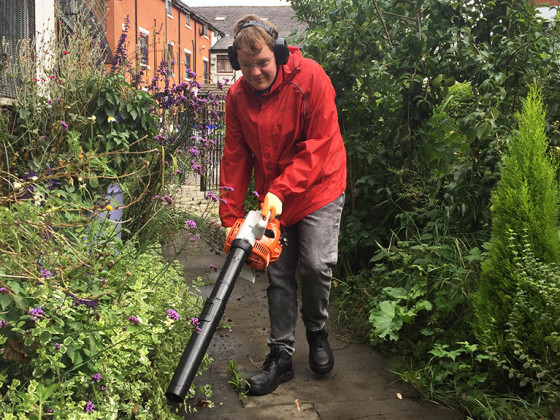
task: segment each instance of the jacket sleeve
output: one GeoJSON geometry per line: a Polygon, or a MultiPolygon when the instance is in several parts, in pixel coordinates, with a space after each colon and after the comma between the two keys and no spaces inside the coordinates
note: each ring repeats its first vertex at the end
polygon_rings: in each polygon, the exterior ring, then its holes
{"type": "Polygon", "coordinates": [[[228,92],[226,104],[226,131],[223,155],[221,160],[220,177],[220,197],[219,214],[223,227],[231,227],[237,219],[244,217],[244,204],[251,175],[253,166],[253,157],[252,152],[245,140],[243,134],[236,111],[233,99],[228,92]]]}
{"type": "Polygon", "coordinates": [[[303,122],[303,140],[297,144],[297,151],[290,164],[285,168],[280,176],[274,180],[269,189],[283,201],[287,196],[304,192],[319,179],[329,161],[329,156],[332,152],[337,153],[342,141],[339,128],[337,111],[335,103],[335,91],[328,76],[318,64],[312,61],[308,61],[310,74],[308,87],[305,91],[305,96],[303,122]]]}

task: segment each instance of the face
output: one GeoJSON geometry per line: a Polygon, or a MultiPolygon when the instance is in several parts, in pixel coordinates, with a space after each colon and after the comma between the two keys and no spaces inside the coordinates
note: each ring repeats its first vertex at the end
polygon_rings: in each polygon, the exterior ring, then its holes
{"type": "Polygon", "coordinates": [[[257,90],[264,90],[271,86],[276,76],[277,68],[273,50],[271,50],[269,46],[261,42],[260,48],[260,52],[256,54],[247,53],[246,51],[238,51],[238,61],[240,65],[243,76],[250,85],[257,90]]]}

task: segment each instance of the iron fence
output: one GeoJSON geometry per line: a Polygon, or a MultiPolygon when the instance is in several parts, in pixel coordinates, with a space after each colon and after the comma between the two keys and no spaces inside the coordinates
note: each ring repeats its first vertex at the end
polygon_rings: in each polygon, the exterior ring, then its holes
{"type": "Polygon", "coordinates": [[[218,189],[220,176],[220,167],[221,159],[224,147],[225,131],[225,100],[219,100],[217,105],[207,105],[204,111],[204,117],[206,121],[213,121],[213,113],[217,114],[220,119],[216,122],[209,123],[207,127],[207,138],[213,142],[212,146],[205,149],[202,154],[201,161],[200,191],[205,191],[218,189]]]}
{"type": "MultiPolygon", "coordinates": [[[[0,97],[9,98],[15,98],[16,94],[16,79],[8,76],[7,68],[9,65],[18,67],[18,48],[20,43],[24,40],[33,40],[35,32],[35,0],[0,0],[0,97]]],[[[16,69],[9,72],[14,74],[18,73],[16,69]]]]}

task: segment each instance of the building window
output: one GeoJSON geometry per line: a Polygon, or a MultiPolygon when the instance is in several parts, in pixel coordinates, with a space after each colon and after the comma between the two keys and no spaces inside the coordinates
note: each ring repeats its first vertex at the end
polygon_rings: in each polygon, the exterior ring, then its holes
{"type": "Polygon", "coordinates": [[[202,26],[201,35],[204,36],[208,36],[208,26],[207,24],[203,24],[202,26]]]}
{"type": "Polygon", "coordinates": [[[191,16],[189,12],[186,12],[185,21],[185,26],[189,28],[191,27],[190,22],[191,16]]]}
{"type": "Polygon", "coordinates": [[[222,73],[230,73],[234,72],[232,67],[228,56],[224,54],[220,55],[217,55],[217,72],[222,73]]]}
{"type": "Polygon", "coordinates": [[[184,58],[185,70],[192,69],[191,66],[192,66],[191,61],[192,52],[188,50],[185,50],[184,54],[184,58]]]}
{"type": "Polygon", "coordinates": [[[140,61],[141,65],[147,66],[148,65],[149,55],[149,46],[148,42],[149,32],[146,31],[140,28],[139,32],[140,32],[138,44],[139,46],[139,53],[140,61]]]}
{"type": "Polygon", "coordinates": [[[173,15],[172,0],[165,0],[166,5],[166,9],[168,17],[172,19],[173,19],[173,15]]]}
{"type": "MultiPolygon", "coordinates": [[[[4,47],[0,53],[6,53],[8,57],[13,57],[14,62],[18,61],[14,59],[18,56],[18,45],[21,40],[26,39],[33,39],[35,32],[35,0],[21,0],[17,1],[0,1],[0,49],[3,37],[4,47]]],[[[15,81],[12,79],[8,79],[3,71],[0,75],[0,96],[14,98],[15,96],[15,81]]],[[[9,59],[5,56],[0,58],[9,59]]]]}

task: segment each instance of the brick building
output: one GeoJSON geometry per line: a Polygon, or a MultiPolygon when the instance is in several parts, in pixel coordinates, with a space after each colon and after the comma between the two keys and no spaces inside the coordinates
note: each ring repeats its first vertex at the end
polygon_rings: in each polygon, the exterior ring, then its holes
{"type": "Polygon", "coordinates": [[[537,7],[550,6],[560,6],[560,0],[532,0],[537,7]]]}
{"type": "Polygon", "coordinates": [[[210,69],[210,50],[212,45],[221,34],[208,20],[191,10],[183,0],[108,0],[106,27],[107,41],[113,53],[125,28],[125,21],[128,25],[126,44],[130,59],[138,60],[145,73],[145,80],[151,80],[155,71],[162,61],[166,60],[169,66],[172,83],[181,83],[185,78],[185,71],[190,68],[197,74],[197,80],[201,83],[209,83],[211,78],[210,69]]]}

